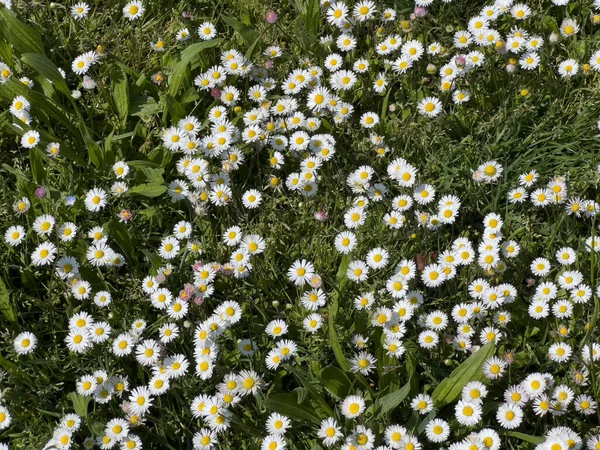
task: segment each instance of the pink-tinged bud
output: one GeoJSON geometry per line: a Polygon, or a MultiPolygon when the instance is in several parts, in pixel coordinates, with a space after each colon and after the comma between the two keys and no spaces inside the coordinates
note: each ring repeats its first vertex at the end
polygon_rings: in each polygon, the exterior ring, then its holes
{"type": "Polygon", "coordinates": [[[274,64],[273,60],[268,60],[265,65],[265,68],[269,70],[273,68],[274,64]]]}
{"type": "Polygon", "coordinates": [[[212,88],[211,90],[211,94],[214,98],[219,99],[220,99],[221,95],[221,91],[220,90],[216,88],[212,88]]]}
{"type": "Polygon", "coordinates": [[[45,187],[43,186],[39,186],[35,191],[35,196],[39,198],[45,198],[47,194],[47,191],[45,187]]]}
{"type": "Polygon", "coordinates": [[[274,24],[277,20],[277,14],[273,11],[271,10],[266,13],[266,21],[270,24],[274,24]]]}
{"type": "Polygon", "coordinates": [[[460,67],[464,67],[466,64],[467,60],[465,55],[459,55],[455,60],[457,66],[460,67]]]}
{"type": "Polygon", "coordinates": [[[414,11],[414,15],[417,17],[423,17],[427,14],[427,10],[425,8],[421,7],[416,7],[414,11]]]}
{"type": "Polygon", "coordinates": [[[323,211],[317,211],[315,214],[315,219],[319,221],[325,221],[328,219],[328,215],[327,212],[323,211]]]}
{"type": "Polygon", "coordinates": [[[128,222],[132,217],[133,216],[130,210],[126,209],[123,209],[118,215],[120,219],[120,222],[128,222]]]}

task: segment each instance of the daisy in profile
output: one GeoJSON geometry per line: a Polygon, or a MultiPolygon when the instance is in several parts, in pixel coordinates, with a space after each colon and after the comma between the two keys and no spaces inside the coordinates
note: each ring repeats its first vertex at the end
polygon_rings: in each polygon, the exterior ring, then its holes
{"type": "Polygon", "coordinates": [[[139,0],[133,0],[127,3],[123,9],[123,13],[126,18],[131,21],[138,19],[142,16],[145,10],[143,3],[139,0]]]}
{"type": "Polygon", "coordinates": [[[417,109],[420,114],[427,117],[435,117],[440,114],[442,108],[442,104],[438,98],[432,97],[427,97],[418,102],[417,109]]]}

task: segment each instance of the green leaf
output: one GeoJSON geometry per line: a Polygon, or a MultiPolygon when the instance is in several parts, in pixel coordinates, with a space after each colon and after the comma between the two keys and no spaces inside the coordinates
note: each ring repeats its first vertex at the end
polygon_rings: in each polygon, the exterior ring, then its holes
{"type": "Polygon", "coordinates": [[[540,444],[546,441],[546,438],[543,437],[530,435],[518,432],[511,431],[506,433],[506,436],[513,437],[530,443],[536,445],[540,444]]]}
{"type": "Polygon", "coordinates": [[[150,183],[160,184],[164,183],[164,179],[162,175],[164,173],[164,169],[160,168],[139,167],[139,169],[150,183]]]}
{"type": "Polygon", "coordinates": [[[133,261],[135,253],[134,254],[133,240],[131,236],[121,222],[114,220],[109,222],[107,227],[110,231],[110,235],[116,242],[122,250],[128,262],[133,261]]]}
{"type": "Polygon", "coordinates": [[[9,43],[13,45],[17,52],[21,54],[28,53],[35,53],[44,54],[44,50],[41,37],[39,33],[29,26],[17,19],[14,13],[7,8],[0,8],[0,32],[9,43]]]}
{"type": "Polygon", "coordinates": [[[3,280],[0,277],[0,310],[7,320],[14,323],[17,321],[17,317],[16,312],[10,298],[10,292],[7,287],[3,280]]]}
{"type": "Polygon", "coordinates": [[[156,114],[160,111],[160,106],[153,97],[147,96],[138,96],[133,98],[130,105],[130,112],[132,116],[141,116],[145,115],[148,116],[156,114]]]}
{"type": "Polygon", "coordinates": [[[180,119],[186,115],[186,111],[178,101],[171,95],[167,94],[165,98],[166,102],[166,107],[172,121],[176,123],[180,119]]]}
{"type": "Polygon", "coordinates": [[[340,264],[336,278],[337,286],[336,290],[332,295],[332,301],[329,310],[328,324],[330,344],[335,356],[336,360],[343,371],[350,371],[350,364],[348,360],[345,356],[341,347],[339,341],[335,328],[335,320],[339,307],[338,298],[343,288],[347,282],[346,271],[350,261],[348,255],[344,255],[340,264]]]}
{"type": "Polygon", "coordinates": [[[46,78],[52,82],[57,89],[69,97],[71,97],[71,92],[65,80],[52,61],[42,54],[36,53],[26,53],[22,55],[21,60],[27,65],[38,72],[41,76],[46,78]]]}
{"type": "Polygon", "coordinates": [[[406,383],[403,387],[395,391],[382,396],[378,397],[375,403],[375,408],[376,414],[384,414],[394,409],[407,397],[410,392],[410,383],[406,383]]]}
{"type": "Polygon", "coordinates": [[[33,174],[34,179],[38,184],[42,184],[45,180],[46,176],[46,170],[44,164],[44,160],[42,151],[36,147],[30,150],[30,163],[33,174]]]}
{"type": "Polygon", "coordinates": [[[0,59],[8,64],[12,65],[13,59],[12,47],[9,43],[4,41],[0,41],[0,59]]]}
{"type": "Polygon", "coordinates": [[[178,92],[182,84],[184,76],[187,70],[188,66],[194,58],[198,57],[204,50],[222,45],[223,39],[213,39],[213,40],[192,44],[182,51],[180,60],[175,65],[171,76],[169,80],[170,83],[168,93],[174,95],[178,92]]]}
{"type": "Polygon", "coordinates": [[[278,393],[270,396],[270,397],[267,401],[268,408],[286,416],[292,419],[306,421],[310,422],[316,425],[320,424],[320,420],[315,416],[313,407],[303,404],[297,404],[297,394],[291,393],[278,393]]]}
{"type": "Polygon", "coordinates": [[[479,381],[483,378],[482,367],[485,361],[494,354],[495,347],[492,341],[479,349],[466,360],[462,363],[446,378],[440,383],[432,393],[432,397],[437,407],[441,408],[446,405],[455,401],[459,398],[463,388],[469,381],[479,381]]]}
{"type": "Polygon", "coordinates": [[[153,183],[149,183],[147,184],[143,184],[136,186],[132,188],[127,191],[128,194],[135,195],[135,194],[144,196],[149,197],[157,197],[163,194],[167,191],[166,187],[162,185],[153,183]]]}
{"type": "Polygon", "coordinates": [[[113,95],[113,97],[122,129],[125,129],[127,125],[127,118],[129,114],[129,88],[127,76],[122,70],[114,70],[111,75],[111,80],[113,95]]]}
{"type": "Polygon", "coordinates": [[[251,59],[254,52],[258,47],[260,49],[261,42],[262,40],[260,36],[256,38],[256,39],[248,49],[245,54],[246,59],[251,59]]]}
{"type": "Polygon", "coordinates": [[[232,17],[228,16],[223,16],[223,20],[230,26],[238,33],[239,33],[247,46],[252,46],[254,42],[260,39],[260,33],[250,26],[243,23],[232,17]]]}
{"type": "Polygon", "coordinates": [[[84,141],[87,145],[89,157],[91,162],[98,168],[102,166],[104,162],[104,153],[101,147],[96,143],[92,137],[89,129],[82,118],[80,116],[79,124],[79,128],[84,141]]]}
{"type": "Polygon", "coordinates": [[[160,256],[145,249],[142,249],[142,253],[145,255],[152,266],[153,269],[156,270],[162,266],[162,259],[160,256]]]}
{"type": "Polygon", "coordinates": [[[335,366],[329,366],[324,368],[319,377],[323,386],[334,396],[340,399],[344,398],[349,395],[352,385],[352,383],[343,370],[335,366]]]}
{"type": "Polygon", "coordinates": [[[74,410],[77,415],[84,418],[88,416],[88,405],[90,401],[90,397],[85,397],[80,395],[75,392],[71,392],[67,397],[72,400],[74,410]]]}

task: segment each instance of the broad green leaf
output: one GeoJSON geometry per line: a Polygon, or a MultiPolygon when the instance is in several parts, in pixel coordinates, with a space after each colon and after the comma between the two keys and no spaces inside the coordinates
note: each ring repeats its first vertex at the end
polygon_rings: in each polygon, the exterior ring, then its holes
{"type": "Polygon", "coordinates": [[[462,363],[446,378],[438,385],[432,394],[432,397],[437,407],[441,408],[446,405],[455,401],[459,398],[463,388],[469,381],[478,381],[483,378],[482,367],[485,361],[494,354],[494,343],[490,342],[479,349],[466,360],[462,363]]]}
{"type": "Polygon", "coordinates": [[[101,167],[104,163],[104,153],[101,147],[94,141],[92,137],[89,129],[82,118],[80,118],[79,123],[79,127],[85,143],[87,147],[90,160],[97,168],[101,167]]]}
{"type": "Polygon", "coordinates": [[[10,292],[7,287],[3,280],[0,277],[0,310],[7,320],[11,322],[17,322],[17,317],[14,306],[11,301],[10,292]]]}
{"type": "Polygon", "coordinates": [[[169,79],[170,83],[168,93],[174,95],[178,92],[182,84],[184,76],[188,67],[192,60],[200,55],[204,50],[222,45],[223,39],[213,39],[213,40],[192,44],[182,51],[180,60],[175,65],[172,73],[169,79]]]}
{"type": "Polygon", "coordinates": [[[123,224],[115,220],[109,222],[107,227],[110,232],[110,236],[112,237],[122,250],[128,262],[131,262],[134,258],[134,252],[133,241],[129,233],[123,225],[123,224]]]}
{"type": "Polygon", "coordinates": [[[160,256],[145,249],[142,249],[142,253],[145,255],[155,271],[162,266],[162,259],[160,256]]]}
{"type": "MultiPolygon", "coordinates": [[[[178,101],[171,95],[167,94],[165,98],[166,104],[166,108],[170,116],[171,120],[175,123],[180,119],[186,115],[186,111],[178,101]]],[[[166,114],[165,117],[166,119],[166,114]]]]}
{"type": "Polygon", "coordinates": [[[12,47],[9,43],[4,41],[0,41],[0,60],[10,65],[12,65],[13,59],[12,47]]]}
{"type": "Polygon", "coordinates": [[[131,167],[136,168],[140,168],[147,167],[156,168],[160,167],[160,165],[154,162],[150,161],[139,160],[135,160],[133,161],[128,161],[127,164],[131,167]]]}
{"type": "Polygon", "coordinates": [[[339,399],[344,398],[349,395],[352,385],[352,383],[343,370],[335,366],[328,366],[321,372],[319,376],[321,383],[331,394],[339,399]]]}
{"type": "Polygon", "coordinates": [[[36,30],[17,19],[14,13],[7,8],[0,8],[0,32],[9,43],[13,45],[17,52],[21,54],[28,53],[35,53],[44,54],[44,49],[40,35],[36,30]]]}
{"type": "Polygon", "coordinates": [[[164,173],[164,169],[160,168],[139,167],[140,172],[142,172],[147,180],[147,181],[151,183],[160,184],[164,183],[164,179],[162,175],[164,173]]]}
{"type": "Polygon", "coordinates": [[[260,39],[260,33],[250,26],[245,24],[234,18],[229,16],[223,16],[223,20],[230,26],[238,33],[240,34],[246,45],[251,46],[258,40],[260,39]]]}
{"type": "Polygon", "coordinates": [[[112,84],[113,97],[122,129],[125,130],[127,123],[127,118],[129,114],[129,88],[127,76],[122,70],[114,70],[111,75],[111,86],[112,84]]]}
{"type": "Polygon", "coordinates": [[[37,53],[27,53],[22,55],[21,60],[27,65],[38,72],[41,76],[46,78],[52,82],[57,89],[69,97],[71,97],[71,92],[65,80],[54,64],[44,55],[37,53]]]}
{"type": "Polygon", "coordinates": [[[530,435],[518,432],[511,431],[506,433],[506,436],[513,437],[535,445],[541,444],[547,440],[543,437],[530,435]]]}
{"type": "Polygon", "coordinates": [[[44,164],[44,160],[43,155],[41,150],[36,147],[30,150],[30,163],[34,179],[39,184],[43,184],[45,180],[46,176],[46,170],[44,164]]]}
{"type": "Polygon", "coordinates": [[[77,415],[84,418],[88,416],[88,405],[90,401],[90,397],[85,397],[80,395],[75,392],[68,393],[68,398],[72,400],[74,410],[77,415]]]}
{"type": "Polygon", "coordinates": [[[160,106],[153,97],[147,96],[137,96],[131,100],[130,108],[130,112],[132,116],[141,116],[145,115],[148,116],[156,114],[160,111],[160,106]]]}
{"type": "Polygon", "coordinates": [[[105,429],[105,424],[104,424],[100,422],[92,422],[88,419],[87,423],[89,431],[94,435],[98,436],[102,435],[105,429]]]}
{"type": "Polygon", "coordinates": [[[379,397],[375,403],[375,408],[376,414],[384,414],[394,409],[407,397],[410,392],[410,383],[406,383],[403,387],[395,391],[379,397]]]}
{"type": "Polygon", "coordinates": [[[332,301],[329,310],[328,324],[330,344],[335,356],[337,362],[342,370],[346,371],[350,371],[350,364],[348,360],[345,356],[342,349],[335,329],[336,317],[339,307],[338,299],[341,292],[347,281],[346,271],[350,261],[348,255],[344,255],[340,264],[336,278],[337,287],[335,292],[332,295],[332,301]]]}
{"type": "Polygon", "coordinates": [[[135,195],[135,194],[144,196],[149,197],[157,197],[163,194],[167,191],[166,187],[162,185],[153,183],[149,183],[147,184],[143,184],[136,186],[132,188],[127,191],[128,194],[135,195]]]}
{"type": "Polygon", "coordinates": [[[278,393],[270,396],[270,397],[267,401],[268,408],[286,416],[292,419],[306,421],[310,422],[317,425],[321,422],[314,413],[314,409],[307,404],[297,404],[297,395],[293,393],[278,393]]]}

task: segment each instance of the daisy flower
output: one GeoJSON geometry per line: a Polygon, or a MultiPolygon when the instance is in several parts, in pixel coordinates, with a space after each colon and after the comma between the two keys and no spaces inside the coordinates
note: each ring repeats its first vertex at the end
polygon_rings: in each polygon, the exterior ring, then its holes
{"type": "Polygon", "coordinates": [[[126,18],[130,21],[136,20],[142,16],[145,10],[144,6],[142,2],[138,0],[133,0],[127,3],[123,9],[123,13],[126,18]]]}
{"type": "Polygon", "coordinates": [[[34,351],[37,346],[37,338],[33,333],[29,332],[21,332],[14,340],[13,344],[16,352],[21,355],[28,354],[34,351]]]}
{"type": "Polygon", "coordinates": [[[56,256],[57,248],[54,244],[49,242],[45,242],[37,246],[31,255],[32,264],[38,266],[51,264],[54,260],[56,256]]]}
{"type": "Polygon", "coordinates": [[[420,114],[427,117],[435,117],[440,114],[442,108],[442,104],[438,98],[432,97],[427,97],[418,102],[417,109],[420,114]]]}
{"type": "Polygon", "coordinates": [[[340,405],[342,414],[345,418],[352,419],[361,415],[365,408],[365,402],[362,397],[356,395],[352,395],[345,398],[340,405]]]}
{"type": "Polygon", "coordinates": [[[4,235],[4,238],[7,244],[13,247],[17,246],[25,239],[26,235],[25,229],[19,225],[15,225],[17,226],[12,226],[7,229],[4,235]]]}

